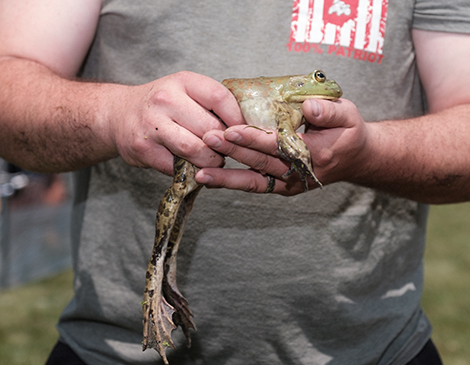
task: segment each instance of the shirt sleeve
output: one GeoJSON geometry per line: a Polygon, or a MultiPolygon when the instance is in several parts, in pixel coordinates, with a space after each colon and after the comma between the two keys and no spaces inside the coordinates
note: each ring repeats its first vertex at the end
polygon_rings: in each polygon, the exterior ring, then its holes
{"type": "Polygon", "coordinates": [[[415,6],[413,21],[413,28],[432,31],[459,33],[470,33],[470,0],[417,0],[415,6]]]}

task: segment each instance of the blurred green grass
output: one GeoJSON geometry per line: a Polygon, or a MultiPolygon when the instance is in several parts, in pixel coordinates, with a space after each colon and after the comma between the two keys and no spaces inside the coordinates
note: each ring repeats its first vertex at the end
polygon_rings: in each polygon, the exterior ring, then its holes
{"type": "MultiPolygon", "coordinates": [[[[423,306],[434,327],[433,338],[442,356],[445,365],[470,365],[470,244],[470,202],[465,204],[437,206],[432,206],[428,227],[428,243],[425,259],[425,291],[423,297],[423,306]]],[[[0,292],[0,363],[12,365],[43,365],[58,337],[55,324],[60,313],[72,296],[72,284],[73,276],[70,270],[57,276],[16,288],[0,292]]]]}
{"type": "Polygon", "coordinates": [[[0,364],[17,365],[44,365],[49,353],[58,338],[58,333],[55,327],[59,314],[71,299],[73,275],[70,270],[56,276],[0,292],[0,364]]]}
{"type": "Polygon", "coordinates": [[[470,203],[453,205],[432,206],[428,226],[428,242],[425,257],[425,285],[422,303],[425,311],[434,327],[433,339],[441,354],[445,365],[470,365],[470,210],[470,203]]]}

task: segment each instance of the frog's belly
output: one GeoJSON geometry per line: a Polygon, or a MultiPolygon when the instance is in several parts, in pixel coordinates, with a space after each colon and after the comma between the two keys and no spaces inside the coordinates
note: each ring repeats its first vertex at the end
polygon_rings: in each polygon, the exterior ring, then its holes
{"type": "Polygon", "coordinates": [[[260,128],[273,130],[277,130],[278,114],[283,111],[289,114],[289,118],[291,121],[294,129],[297,129],[301,125],[302,113],[298,110],[294,109],[285,103],[272,98],[261,97],[259,98],[251,98],[239,102],[241,108],[247,124],[256,126],[260,128]]]}

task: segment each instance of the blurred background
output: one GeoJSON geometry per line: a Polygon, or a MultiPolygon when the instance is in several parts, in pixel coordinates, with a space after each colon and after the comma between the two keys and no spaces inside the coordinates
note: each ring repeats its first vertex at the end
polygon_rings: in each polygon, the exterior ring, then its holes
{"type": "Polygon", "coordinates": [[[0,228],[0,289],[16,286],[62,271],[71,265],[70,254],[69,225],[71,204],[70,183],[69,175],[31,173],[20,169],[0,159],[0,190],[1,198],[0,209],[1,213],[0,228]]]}
{"type": "MultiPolygon", "coordinates": [[[[70,240],[68,235],[71,204],[71,180],[69,174],[39,174],[23,171],[0,160],[0,191],[1,195],[0,216],[0,364],[19,365],[43,365],[58,336],[55,326],[58,317],[72,296],[73,275],[71,271],[70,240]]],[[[432,206],[428,228],[428,242],[425,260],[425,290],[423,298],[423,306],[434,327],[433,338],[441,354],[445,365],[470,365],[470,203],[452,205],[432,206]]]]}

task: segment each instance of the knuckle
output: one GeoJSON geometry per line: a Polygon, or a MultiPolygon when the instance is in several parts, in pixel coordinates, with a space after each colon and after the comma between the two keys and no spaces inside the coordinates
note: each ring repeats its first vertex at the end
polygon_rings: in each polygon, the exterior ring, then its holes
{"type": "Polygon", "coordinates": [[[197,147],[193,144],[189,143],[184,140],[180,140],[182,141],[177,145],[178,150],[177,154],[181,157],[186,159],[193,156],[199,155],[201,151],[201,149],[197,147]]]}
{"type": "Polygon", "coordinates": [[[146,153],[149,149],[149,144],[147,140],[143,138],[141,139],[134,139],[132,143],[131,142],[133,156],[134,155],[137,156],[142,156],[146,154],[146,153]]]}
{"type": "Polygon", "coordinates": [[[257,158],[251,163],[251,167],[256,170],[262,173],[262,174],[266,174],[269,168],[269,161],[268,156],[264,155],[262,155],[257,158]]]}
{"type": "Polygon", "coordinates": [[[217,84],[212,88],[211,93],[211,98],[215,104],[220,104],[222,103],[229,98],[233,97],[232,96],[231,92],[226,88],[217,84]]]}
{"type": "Polygon", "coordinates": [[[247,183],[247,184],[243,190],[246,192],[259,193],[261,193],[265,191],[258,185],[258,180],[254,178],[251,178],[247,183]]]}
{"type": "Polygon", "coordinates": [[[180,88],[185,89],[187,85],[189,85],[193,83],[199,79],[200,75],[193,72],[189,71],[182,70],[182,71],[177,72],[168,76],[168,79],[177,84],[180,88]]]}
{"type": "Polygon", "coordinates": [[[333,151],[329,149],[323,149],[317,153],[314,159],[314,163],[315,167],[322,168],[324,168],[331,165],[334,157],[333,155],[333,151]]]}
{"type": "Polygon", "coordinates": [[[164,105],[170,105],[172,104],[173,96],[169,91],[160,89],[160,90],[155,91],[151,96],[151,102],[155,105],[159,106],[164,105]]]}
{"type": "Polygon", "coordinates": [[[173,74],[173,78],[174,77],[183,82],[187,80],[189,78],[194,76],[195,74],[192,72],[184,70],[177,72],[173,74]]]}

